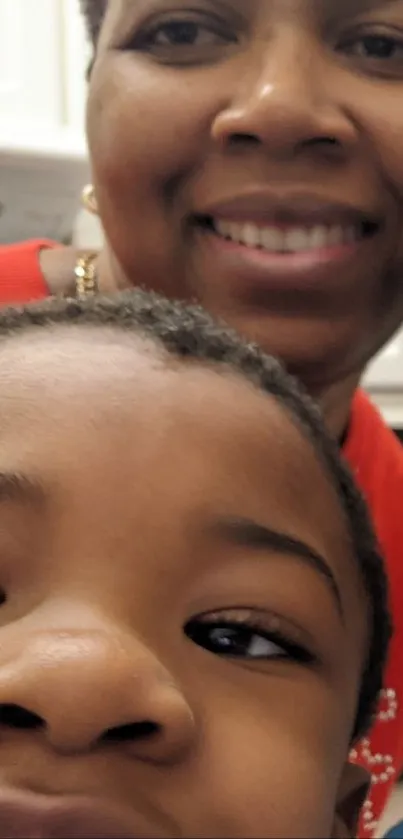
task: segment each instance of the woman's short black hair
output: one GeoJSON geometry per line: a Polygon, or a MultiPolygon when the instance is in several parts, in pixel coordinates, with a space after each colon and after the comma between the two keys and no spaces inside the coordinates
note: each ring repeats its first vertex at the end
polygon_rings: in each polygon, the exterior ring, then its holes
{"type": "MultiPolygon", "coordinates": [[[[2,341],[39,328],[52,330],[73,325],[94,329],[104,327],[130,332],[150,339],[168,353],[179,359],[189,359],[207,364],[223,372],[234,371],[277,400],[282,405],[313,447],[338,495],[345,517],[353,554],[361,570],[371,612],[371,625],[369,649],[363,674],[352,738],[353,743],[368,730],[376,710],[383,681],[383,673],[391,631],[386,573],[365,503],[340,455],[338,447],[325,431],[319,410],[277,360],[267,355],[255,344],[243,340],[231,329],[214,321],[201,307],[168,300],[152,292],[137,289],[107,298],[99,297],[82,301],[61,299],[0,310],[0,350],[2,341]]],[[[97,2],[86,5],[96,6],[97,2]]]]}
{"type": "Polygon", "coordinates": [[[80,4],[80,8],[85,21],[88,34],[93,43],[96,44],[98,39],[107,5],[107,0],[79,0],[80,4]]]}

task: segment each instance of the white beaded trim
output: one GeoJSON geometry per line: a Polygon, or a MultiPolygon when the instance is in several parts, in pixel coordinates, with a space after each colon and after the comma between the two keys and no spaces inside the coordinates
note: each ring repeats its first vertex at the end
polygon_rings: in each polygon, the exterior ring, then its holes
{"type": "Polygon", "coordinates": [[[388,689],[381,691],[380,699],[387,699],[387,706],[386,710],[381,710],[378,715],[378,719],[383,722],[387,722],[395,719],[397,714],[398,706],[396,691],[392,689],[388,689]]]}
{"type": "Polygon", "coordinates": [[[371,832],[371,833],[376,831],[378,827],[378,821],[374,818],[373,807],[372,803],[369,799],[364,802],[362,816],[364,824],[363,826],[365,831],[371,832]]]}
{"type": "MultiPolygon", "coordinates": [[[[358,759],[362,760],[371,771],[371,786],[368,797],[363,806],[363,814],[364,830],[371,833],[377,830],[378,824],[374,816],[373,803],[371,799],[371,792],[373,787],[380,784],[387,783],[396,775],[396,769],[393,765],[393,758],[390,754],[372,753],[369,738],[364,738],[357,749],[353,749],[350,753],[350,760],[355,763],[358,759]]],[[[381,691],[380,696],[380,702],[386,702],[386,707],[382,707],[378,713],[377,720],[383,723],[391,722],[396,718],[398,707],[398,703],[396,691],[390,688],[381,691]]]]}

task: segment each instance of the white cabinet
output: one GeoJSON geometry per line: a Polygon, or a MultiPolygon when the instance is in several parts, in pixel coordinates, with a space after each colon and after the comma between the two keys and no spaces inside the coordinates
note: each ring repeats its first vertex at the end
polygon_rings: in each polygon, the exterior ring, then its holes
{"type": "Polygon", "coordinates": [[[38,126],[44,128],[60,124],[63,118],[62,69],[59,59],[60,10],[58,0],[0,0],[0,120],[14,125],[16,131],[38,126]]]}
{"type": "Polygon", "coordinates": [[[0,149],[7,147],[40,149],[42,142],[44,149],[64,149],[70,145],[73,151],[84,153],[85,149],[84,136],[85,71],[88,60],[89,51],[79,10],[78,0],[0,0],[0,149]]]}
{"type": "Polygon", "coordinates": [[[63,63],[64,71],[64,83],[66,118],[67,123],[74,129],[82,134],[84,132],[86,91],[86,74],[91,55],[91,48],[88,42],[84,28],[82,17],[80,13],[78,0],[62,0],[62,45],[64,57],[63,63]]]}
{"type": "Polygon", "coordinates": [[[370,366],[365,377],[365,385],[387,421],[394,428],[403,429],[403,330],[395,338],[378,356],[370,366]]]}
{"type": "Polygon", "coordinates": [[[366,381],[368,388],[377,391],[397,390],[401,392],[403,397],[403,333],[399,333],[395,339],[379,354],[370,367],[367,372],[366,381]]]}
{"type": "Polygon", "coordinates": [[[77,0],[0,0],[0,243],[35,236],[65,238],[71,232],[79,204],[80,192],[88,177],[87,155],[84,131],[84,111],[86,90],[85,71],[90,53],[86,40],[77,0]]]}

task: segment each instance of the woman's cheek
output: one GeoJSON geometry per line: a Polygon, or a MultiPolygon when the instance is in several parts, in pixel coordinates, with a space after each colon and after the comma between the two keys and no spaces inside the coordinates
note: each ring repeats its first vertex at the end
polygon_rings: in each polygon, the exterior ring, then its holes
{"type": "Polygon", "coordinates": [[[94,74],[90,88],[87,116],[87,125],[89,141],[94,169],[111,169],[127,187],[128,179],[137,178],[149,187],[202,166],[210,147],[211,126],[220,107],[216,92],[212,97],[212,84],[206,85],[202,72],[191,74],[186,78],[179,78],[177,72],[162,66],[152,71],[142,67],[140,60],[124,55],[106,60],[94,74]]]}

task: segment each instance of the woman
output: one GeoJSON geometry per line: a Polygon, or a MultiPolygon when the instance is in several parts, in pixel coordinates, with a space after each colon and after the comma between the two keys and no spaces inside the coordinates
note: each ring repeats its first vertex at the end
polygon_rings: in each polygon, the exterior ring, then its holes
{"type": "MultiPolygon", "coordinates": [[[[321,403],[328,427],[340,441],[369,502],[388,565],[396,630],[379,721],[356,756],[373,772],[373,784],[361,832],[369,836],[403,761],[403,712],[398,705],[403,688],[403,561],[399,560],[403,536],[401,501],[403,490],[403,452],[357,386],[367,362],[399,326],[403,317],[403,155],[400,147],[403,128],[403,2],[385,3],[368,0],[226,0],[201,0],[190,8],[178,1],[146,0],[121,3],[117,0],[87,0],[81,4],[94,44],[88,107],[88,133],[94,188],[87,198],[99,214],[105,231],[105,246],[95,266],[88,260],[77,269],[92,281],[92,267],[103,291],[139,283],[181,298],[195,298],[272,353],[279,355],[321,403]]],[[[73,289],[77,255],[68,250],[48,250],[39,244],[3,253],[0,273],[8,284],[7,301],[73,289]]]]}

